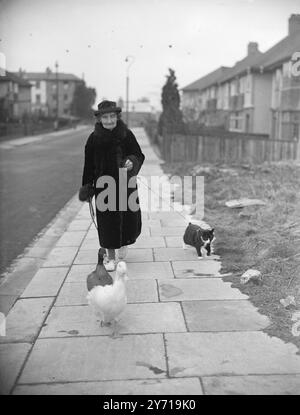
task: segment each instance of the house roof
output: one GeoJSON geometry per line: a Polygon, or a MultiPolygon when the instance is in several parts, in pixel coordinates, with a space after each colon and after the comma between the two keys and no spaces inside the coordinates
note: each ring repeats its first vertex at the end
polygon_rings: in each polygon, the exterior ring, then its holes
{"type": "Polygon", "coordinates": [[[267,51],[263,53],[258,50],[249,54],[243,59],[239,61],[232,67],[225,67],[223,66],[181,89],[183,92],[202,90],[217,83],[223,83],[237,76],[247,72],[248,69],[260,70],[261,69],[270,70],[279,65],[283,62],[290,59],[293,53],[300,50],[300,30],[299,30],[287,36],[277,43],[267,51]]]}
{"type": "Polygon", "coordinates": [[[267,69],[271,69],[282,63],[282,62],[290,59],[294,52],[300,51],[300,29],[298,31],[284,38],[264,53],[259,62],[260,67],[267,69]]]}
{"type": "Polygon", "coordinates": [[[239,61],[237,61],[235,65],[227,71],[227,73],[222,76],[219,80],[219,83],[222,83],[231,79],[238,75],[240,75],[246,72],[248,68],[258,68],[260,60],[263,54],[262,52],[258,51],[255,52],[248,55],[243,59],[239,61]]]}
{"type": "MultiPolygon", "coordinates": [[[[56,80],[56,73],[54,72],[25,72],[22,74],[22,78],[34,81],[45,80],[56,80]]],[[[57,75],[59,80],[68,81],[81,81],[83,80],[73,74],[67,73],[63,73],[59,72],[57,75]]]]}
{"type": "Polygon", "coordinates": [[[5,74],[4,76],[0,76],[0,82],[6,82],[10,81],[16,83],[21,86],[30,87],[32,86],[29,82],[25,80],[18,76],[17,76],[13,73],[6,70],[5,69],[5,74]]]}
{"type": "Polygon", "coordinates": [[[218,82],[220,78],[226,74],[231,68],[223,66],[222,66],[217,69],[216,70],[211,72],[205,76],[192,83],[181,89],[183,92],[196,91],[202,90],[218,82]]]}

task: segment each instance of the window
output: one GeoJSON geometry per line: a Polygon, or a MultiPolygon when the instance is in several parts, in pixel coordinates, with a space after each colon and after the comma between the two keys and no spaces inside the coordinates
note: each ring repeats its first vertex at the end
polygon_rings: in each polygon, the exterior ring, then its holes
{"type": "Polygon", "coordinates": [[[241,94],[245,93],[246,87],[246,77],[241,77],[239,81],[239,93],[241,94]]]}
{"type": "Polygon", "coordinates": [[[39,89],[40,87],[40,81],[36,81],[35,85],[36,89],[39,89]]]}
{"type": "Polygon", "coordinates": [[[237,82],[238,81],[234,80],[230,83],[230,96],[234,96],[237,95],[237,82]]]}
{"type": "Polygon", "coordinates": [[[239,131],[239,132],[243,131],[244,127],[244,117],[242,112],[235,112],[230,115],[230,123],[229,130],[232,131],[239,131]]]}
{"type": "Polygon", "coordinates": [[[55,83],[52,84],[52,89],[55,90],[56,90],[57,86],[57,84],[55,83]]]}
{"type": "Polygon", "coordinates": [[[64,94],[64,100],[67,101],[68,99],[68,95],[66,94],[64,94]]]}
{"type": "Polygon", "coordinates": [[[283,63],[283,77],[287,77],[290,78],[291,76],[291,61],[290,61],[283,63]]]}
{"type": "Polygon", "coordinates": [[[64,81],[64,89],[68,89],[69,85],[68,81],[64,81]]]}
{"type": "Polygon", "coordinates": [[[244,97],[244,107],[247,107],[252,106],[252,75],[250,74],[248,74],[245,80],[244,86],[245,90],[244,97]]]}
{"type": "Polygon", "coordinates": [[[295,140],[299,140],[299,124],[295,123],[292,126],[292,138],[295,140]]]}
{"type": "Polygon", "coordinates": [[[229,108],[229,83],[226,83],[224,86],[224,100],[223,109],[226,110],[229,108]]]}
{"type": "Polygon", "coordinates": [[[58,95],[54,94],[53,93],[52,98],[55,102],[57,100],[57,96],[58,95]]]}
{"type": "Polygon", "coordinates": [[[40,94],[37,94],[36,97],[36,103],[39,104],[41,103],[41,98],[40,94]]]}

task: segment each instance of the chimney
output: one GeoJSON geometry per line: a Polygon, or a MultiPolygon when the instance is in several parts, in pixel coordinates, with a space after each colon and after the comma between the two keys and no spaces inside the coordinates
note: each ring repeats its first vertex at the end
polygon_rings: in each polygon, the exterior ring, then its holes
{"type": "Polygon", "coordinates": [[[300,31],[300,14],[292,14],[289,19],[288,22],[288,35],[291,35],[297,32],[298,31],[300,31]]]}
{"type": "Polygon", "coordinates": [[[46,74],[48,75],[52,73],[51,69],[48,67],[46,69],[46,74]]]}
{"type": "Polygon", "coordinates": [[[258,47],[258,43],[256,42],[249,42],[248,45],[247,49],[248,55],[248,56],[256,53],[259,52],[258,47]]]}

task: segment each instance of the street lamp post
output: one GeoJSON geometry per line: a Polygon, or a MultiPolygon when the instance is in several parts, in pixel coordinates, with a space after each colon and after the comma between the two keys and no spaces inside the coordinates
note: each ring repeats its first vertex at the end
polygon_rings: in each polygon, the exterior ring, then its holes
{"type": "Polygon", "coordinates": [[[127,57],[126,55],[125,62],[129,63],[127,67],[126,74],[126,124],[129,125],[129,69],[133,63],[135,59],[134,56],[128,55],[127,57]]]}
{"type": "Polygon", "coordinates": [[[57,61],[55,62],[56,74],[56,129],[58,129],[59,111],[59,83],[58,72],[58,68],[59,66],[57,61]]]}

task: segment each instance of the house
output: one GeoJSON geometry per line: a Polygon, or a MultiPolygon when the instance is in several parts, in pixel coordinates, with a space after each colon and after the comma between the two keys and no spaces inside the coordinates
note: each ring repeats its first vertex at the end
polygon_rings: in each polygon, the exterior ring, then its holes
{"type": "Polygon", "coordinates": [[[34,114],[41,115],[48,117],[67,117],[71,115],[71,105],[76,87],[82,80],[73,74],[57,72],[52,72],[50,68],[47,68],[45,72],[26,72],[19,69],[19,75],[31,83],[32,87],[31,95],[32,105],[32,110],[34,114]]]}
{"type": "Polygon", "coordinates": [[[294,74],[292,69],[293,61],[292,59],[295,52],[300,52],[300,14],[294,14],[289,18],[288,27],[288,35],[265,53],[260,61],[261,71],[265,74],[271,75],[271,99],[269,103],[270,119],[269,134],[276,139],[300,140],[300,74],[294,74]]]}
{"type": "Polygon", "coordinates": [[[2,70],[3,74],[0,78],[0,117],[2,121],[15,120],[19,120],[31,114],[31,84],[27,81],[17,76],[13,73],[5,70],[2,70]]]}
{"type": "Polygon", "coordinates": [[[223,109],[226,113],[226,120],[225,127],[230,131],[261,134],[269,134],[269,104],[271,97],[271,74],[262,74],[260,69],[259,62],[262,54],[259,50],[257,42],[249,42],[247,48],[247,53],[246,57],[239,61],[222,77],[218,81],[219,85],[218,92],[219,107],[223,109]]]}
{"type": "Polygon", "coordinates": [[[181,101],[184,118],[189,121],[195,121],[208,126],[215,126],[223,124],[223,114],[217,106],[217,95],[218,81],[222,76],[226,74],[229,68],[223,66],[181,89],[182,90],[182,99],[181,101]]]}
{"type": "MultiPolygon", "coordinates": [[[[199,88],[198,92],[194,91],[194,101],[200,101],[200,115],[197,119],[206,126],[224,127],[228,130],[250,132],[254,133],[261,132],[261,127],[257,121],[257,115],[261,109],[254,107],[254,92],[259,91],[260,84],[256,79],[256,75],[260,73],[257,64],[262,54],[259,50],[257,42],[249,42],[246,57],[239,61],[232,67],[221,67],[195,82],[194,85],[199,88]]],[[[182,89],[182,101],[183,105],[187,101],[186,92],[190,90],[193,84],[182,89]]],[[[271,86],[271,77],[269,81],[271,86]]],[[[183,109],[184,114],[187,111],[183,109]]]]}
{"type": "Polygon", "coordinates": [[[229,68],[222,67],[182,89],[182,109],[184,114],[189,114],[194,104],[194,117],[208,126],[222,126],[230,131],[259,134],[265,134],[277,139],[299,139],[300,107],[300,85],[299,76],[294,76],[292,69],[292,58],[294,53],[300,50],[300,15],[292,14],[289,20],[287,36],[264,53],[260,52],[256,42],[249,42],[246,57],[236,63],[233,67],[229,68]]]}

